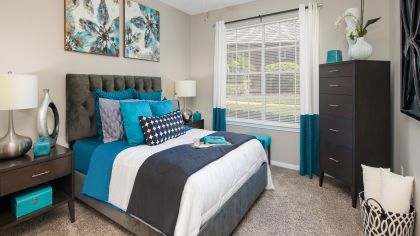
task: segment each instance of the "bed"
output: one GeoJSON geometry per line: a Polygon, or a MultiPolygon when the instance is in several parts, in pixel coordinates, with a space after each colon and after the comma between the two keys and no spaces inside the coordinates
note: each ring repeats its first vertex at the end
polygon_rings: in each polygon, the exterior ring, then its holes
{"type": "MultiPolygon", "coordinates": [[[[191,143],[193,138],[211,135],[211,131],[192,129],[182,136],[157,146],[151,147],[144,145],[133,147],[127,147],[123,141],[104,145],[96,137],[95,107],[94,90],[99,89],[107,91],[118,91],[132,88],[140,92],[161,91],[161,79],[156,77],[67,74],[66,79],[66,133],[67,139],[75,154],[75,192],[78,199],[104,215],[136,235],[163,235],[160,230],[127,212],[127,208],[130,191],[134,191],[135,187],[132,173],[142,165],[142,160],[146,159],[154,153],[181,145],[191,143]],[[111,176],[105,193],[107,199],[90,195],[86,188],[93,177],[97,179],[104,179],[94,176],[98,173],[111,176]],[[102,167],[101,158],[110,158],[107,169],[102,167]]],[[[256,140],[249,140],[223,156],[192,175],[188,179],[182,194],[174,235],[230,235],[242,218],[265,189],[272,188],[271,177],[266,161],[266,156],[264,150],[256,140]],[[241,157],[241,165],[236,161],[241,157]],[[232,178],[222,177],[226,174],[232,178]]]]}

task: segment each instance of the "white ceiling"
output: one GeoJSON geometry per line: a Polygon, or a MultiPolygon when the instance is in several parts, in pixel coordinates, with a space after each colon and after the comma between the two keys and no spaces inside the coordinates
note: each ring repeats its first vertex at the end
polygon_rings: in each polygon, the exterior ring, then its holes
{"type": "Polygon", "coordinates": [[[254,1],[256,0],[159,0],[167,4],[188,14],[193,15],[199,14],[201,13],[223,8],[248,2],[254,1]]]}

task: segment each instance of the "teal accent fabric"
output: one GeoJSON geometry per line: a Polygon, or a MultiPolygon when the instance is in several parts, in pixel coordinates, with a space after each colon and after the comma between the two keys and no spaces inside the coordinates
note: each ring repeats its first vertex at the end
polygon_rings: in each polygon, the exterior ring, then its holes
{"type": "Polygon", "coordinates": [[[216,131],[226,131],[226,109],[220,108],[213,108],[213,130],[216,131]]]}
{"type": "Polygon", "coordinates": [[[271,136],[267,135],[252,133],[250,135],[254,136],[262,145],[265,148],[263,149],[267,149],[271,144],[271,136]]]}
{"type": "Polygon", "coordinates": [[[320,164],[319,153],[319,115],[301,115],[300,118],[300,176],[308,175],[311,179],[313,174],[319,175],[319,168],[320,164]]]}
{"type": "Polygon", "coordinates": [[[101,122],[99,103],[99,98],[102,98],[116,100],[120,100],[133,99],[133,89],[126,89],[128,90],[120,91],[108,92],[101,90],[96,90],[95,93],[95,110],[97,130],[100,141],[101,140],[103,139],[102,120],[101,122]]]}
{"type": "Polygon", "coordinates": [[[161,101],[162,99],[162,90],[150,92],[139,92],[132,89],[134,95],[134,99],[147,100],[157,101],[161,101]]]}
{"type": "MultiPolygon", "coordinates": [[[[74,169],[86,175],[88,172],[89,167],[92,156],[97,147],[104,145],[97,137],[90,137],[92,138],[81,139],[76,141],[73,146],[74,160],[74,169]]],[[[125,140],[124,143],[126,143],[125,140]]]]}
{"type": "Polygon", "coordinates": [[[126,134],[127,140],[130,146],[136,146],[144,143],[144,136],[140,126],[139,116],[146,116],[150,117],[153,116],[148,102],[141,101],[139,102],[120,102],[120,107],[123,120],[124,128],[126,134]]]}
{"type": "Polygon", "coordinates": [[[153,102],[149,102],[149,105],[153,116],[160,116],[165,115],[169,113],[174,111],[173,105],[172,101],[168,100],[163,100],[165,101],[153,102]]]}

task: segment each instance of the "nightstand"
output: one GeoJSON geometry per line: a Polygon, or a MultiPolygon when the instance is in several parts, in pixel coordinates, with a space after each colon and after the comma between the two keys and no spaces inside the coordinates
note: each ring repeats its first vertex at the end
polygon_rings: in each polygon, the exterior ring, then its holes
{"type": "Polygon", "coordinates": [[[19,223],[30,219],[52,210],[66,203],[69,209],[71,222],[75,222],[74,199],[74,187],[73,164],[73,153],[70,149],[57,145],[52,149],[49,156],[33,157],[33,150],[31,150],[24,156],[17,158],[6,160],[0,160],[0,232],[19,223]],[[10,209],[10,199],[13,194],[19,191],[38,186],[44,184],[50,184],[53,190],[53,202],[51,206],[39,210],[17,219],[15,218],[10,209]]]}
{"type": "Polygon", "coordinates": [[[193,121],[191,120],[187,122],[186,120],[185,124],[186,125],[193,128],[200,129],[204,129],[204,119],[202,119],[198,121],[193,121]]]}

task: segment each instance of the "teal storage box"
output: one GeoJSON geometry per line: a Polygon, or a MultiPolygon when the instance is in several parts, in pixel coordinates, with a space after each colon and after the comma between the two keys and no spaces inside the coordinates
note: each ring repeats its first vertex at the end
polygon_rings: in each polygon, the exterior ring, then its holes
{"type": "Polygon", "coordinates": [[[16,218],[20,218],[31,213],[41,209],[52,205],[52,187],[48,185],[43,185],[43,186],[32,188],[18,193],[11,197],[11,211],[15,216],[16,218]]]}
{"type": "Polygon", "coordinates": [[[44,137],[40,137],[39,141],[38,142],[34,144],[33,150],[34,154],[35,157],[47,155],[51,154],[50,153],[51,148],[50,147],[50,143],[48,139],[44,137]]]}
{"type": "Polygon", "coordinates": [[[340,62],[342,61],[342,51],[340,50],[329,50],[327,53],[327,63],[331,63],[340,62]]]}

